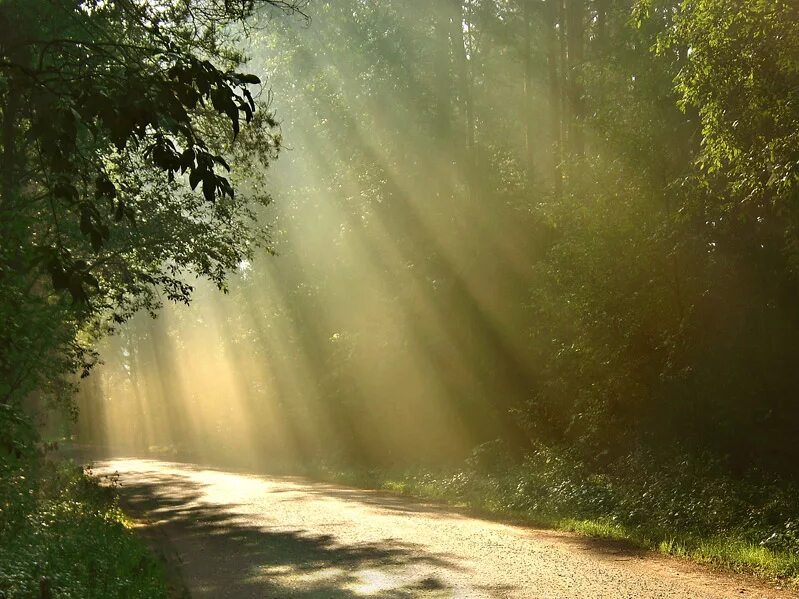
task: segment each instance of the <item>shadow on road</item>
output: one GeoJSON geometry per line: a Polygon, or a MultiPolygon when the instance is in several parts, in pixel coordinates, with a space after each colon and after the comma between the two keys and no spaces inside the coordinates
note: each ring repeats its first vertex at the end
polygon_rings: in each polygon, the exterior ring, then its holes
{"type": "Polygon", "coordinates": [[[630,541],[565,534],[543,526],[539,527],[531,524],[529,520],[493,515],[482,515],[465,507],[454,507],[450,505],[430,503],[386,491],[345,487],[327,483],[312,482],[300,477],[275,477],[276,480],[284,480],[293,484],[293,488],[271,490],[270,493],[287,494],[285,501],[311,501],[315,498],[334,498],[349,502],[359,503],[379,511],[411,515],[422,514],[429,518],[439,518],[451,521],[455,519],[479,519],[526,528],[539,539],[550,536],[579,550],[616,559],[641,559],[653,555],[652,551],[633,545],[630,541]]]}
{"type": "Polygon", "coordinates": [[[127,511],[145,522],[141,530],[177,569],[195,598],[347,599],[460,598],[498,599],[512,597],[666,597],[698,598],[795,596],[731,577],[710,576],[706,571],[620,543],[474,518],[451,508],[378,492],[312,482],[306,479],[231,473],[195,465],[131,459],[99,463],[100,475],[119,470],[122,502],[127,511]]]}
{"type": "Polygon", "coordinates": [[[179,560],[178,566],[184,579],[191,582],[191,597],[205,597],[331,599],[353,599],[366,596],[382,599],[396,599],[412,597],[451,597],[453,591],[434,575],[409,581],[386,581],[386,572],[395,567],[418,564],[451,570],[459,567],[444,557],[431,556],[416,546],[391,540],[376,544],[343,545],[335,542],[333,535],[307,533],[301,530],[289,531],[253,526],[242,515],[226,510],[224,506],[203,503],[204,485],[173,476],[150,473],[146,480],[124,481],[123,507],[132,514],[146,519],[147,534],[168,558],[179,560]]]}
{"type": "Polygon", "coordinates": [[[311,501],[315,498],[334,498],[349,502],[356,502],[383,511],[412,515],[417,514],[424,514],[428,516],[439,516],[449,519],[460,517],[469,517],[459,515],[452,506],[425,502],[386,491],[345,487],[333,484],[312,481],[297,477],[274,477],[278,480],[285,480],[300,488],[294,489],[277,489],[270,492],[288,494],[286,501],[298,501],[292,494],[300,494],[305,498],[300,500],[311,501]]]}

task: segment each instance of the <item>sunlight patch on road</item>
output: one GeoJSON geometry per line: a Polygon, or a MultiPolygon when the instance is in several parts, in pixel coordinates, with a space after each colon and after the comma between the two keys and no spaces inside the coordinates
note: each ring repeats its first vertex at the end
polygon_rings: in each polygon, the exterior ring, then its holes
{"type": "Polygon", "coordinates": [[[346,575],[346,572],[340,568],[321,568],[311,571],[301,571],[289,566],[259,567],[259,572],[263,575],[267,576],[278,583],[289,587],[296,586],[309,586],[337,579],[346,575]]]}
{"type": "Polygon", "coordinates": [[[396,580],[379,570],[371,569],[357,573],[359,580],[354,584],[347,587],[358,595],[364,595],[391,590],[397,587],[396,580]]]}

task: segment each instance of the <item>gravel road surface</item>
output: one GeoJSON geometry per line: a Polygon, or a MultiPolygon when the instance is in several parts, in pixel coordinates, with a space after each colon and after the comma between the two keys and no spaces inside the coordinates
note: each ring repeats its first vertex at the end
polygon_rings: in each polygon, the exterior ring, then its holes
{"type": "Polygon", "coordinates": [[[385,599],[418,598],[663,599],[799,598],[799,593],[762,585],[747,578],[716,574],[691,564],[608,542],[596,541],[569,534],[493,522],[462,515],[450,509],[387,494],[287,478],[232,473],[182,464],[133,459],[116,459],[95,464],[95,474],[117,475],[124,507],[141,522],[142,532],[166,557],[194,598],[354,599],[366,597],[385,599]]]}

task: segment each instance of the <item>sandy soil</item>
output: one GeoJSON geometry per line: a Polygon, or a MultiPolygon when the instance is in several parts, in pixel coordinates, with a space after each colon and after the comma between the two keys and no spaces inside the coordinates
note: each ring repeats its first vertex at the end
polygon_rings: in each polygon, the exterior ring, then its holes
{"type": "Polygon", "coordinates": [[[193,598],[351,599],[369,597],[385,599],[426,598],[655,599],[799,598],[799,593],[763,585],[744,577],[717,574],[687,563],[613,543],[590,540],[570,534],[503,524],[469,517],[444,508],[386,494],[294,479],[238,474],[173,463],[128,459],[97,463],[95,473],[105,475],[117,473],[124,507],[144,524],[143,532],[157,544],[181,577],[193,598]]]}

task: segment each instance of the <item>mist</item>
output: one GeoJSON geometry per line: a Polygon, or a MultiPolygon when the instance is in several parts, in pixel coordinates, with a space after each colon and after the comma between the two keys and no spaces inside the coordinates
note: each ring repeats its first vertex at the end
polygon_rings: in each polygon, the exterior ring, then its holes
{"type": "MultiPolygon", "coordinates": [[[[269,83],[286,148],[267,176],[273,203],[261,217],[270,229],[275,257],[263,253],[233,273],[226,296],[209,284],[198,283],[191,307],[167,305],[155,321],[141,314],[102,344],[102,364],[84,385],[79,425],[80,437],[114,451],[175,453],[208,461],[264,466],[328,457],[371,463],[462,461],[477,444],[509,433],[507,407],[523,401],[533,364],[528,360],[523,316],[531,252],[539,245],[531,206],[514,196],[513,186],[502,195],[480,191],[471,155],[488,149],[505,133],[490,126],[479,140],[464,130],[464,100],[452,97],[456,80],[436,77],[454,58],[467,62],[467,56],[449,57],[450,32],[436,29],[450,17],[427,8],[426,18],[365,5],[359,9],[387,30],[375,30],[375,23],[348,21],[344,10],[327,5],[312,23],[273,23],[252,42],[250,68],[269,83]]],[[[512,122],[523,112],[524,96],[483,97],[485,111],[500,123],[512,122]]],[[[523,162],[524,141],[517,139],[502,158],[510,169],[523,162]]],[[[518,74],[522,65],[512,57],[500,56],[495,71],[518,74]]],[[[535,152],[545,154],[545,142],[535,152]]]]}
{"type": "Polygon", "coordinates": [[[799,581],[799,310],[799,10],[790,0],[0,0],[0,597],[300,596],[305,597],[792,596],[799,581]]]}
{"type": "Polygon", "coordinates": [[[587,456],[619,456],[640,447],[709,451],[729,459],[734,469],[753,463],[790,470],[792,405],[782,400],[798,381],[778,366],[796,351],[790,343],[742,343],[748,334],[787,340],[797,325],[779,291],[782,284],[753,255],[781,268],[780,214],[757,208],[755,220],[729,220],[723,193],[711,197],[692,183],[700,150],[696,112],[680,103],[674,80],[689,58],[680,46],[654,51],[673,21],[670,11],[655,9],[637,26],[631,10],[597,4],[577,13],[512,2],[377,3],[352,1],[309,4],[308,18],[260,15],[239,37],[250,69],[266,83],[261,96],[279,124],[284,146],[278,159],[257,174],[232,173],[240,189],[270,194],[273,202],[258,215],[272,244],[231,271],[225,294],[198,278],[191,306],[167,304],[155,321],[141,313],[101,344],[102,363],[82,386],[78,438],[116,452],[165,455],[244,466],[282,468],[322,461],[381,466],[460,463],[484,443],[499,443],[509,455],[523,455],[539,444],[563,444],[587,456]],[[751,363],[773,371],[772,377],[746,375],[751,363]],[[738,434],[755,426],[762,437],[738,434]]]}

